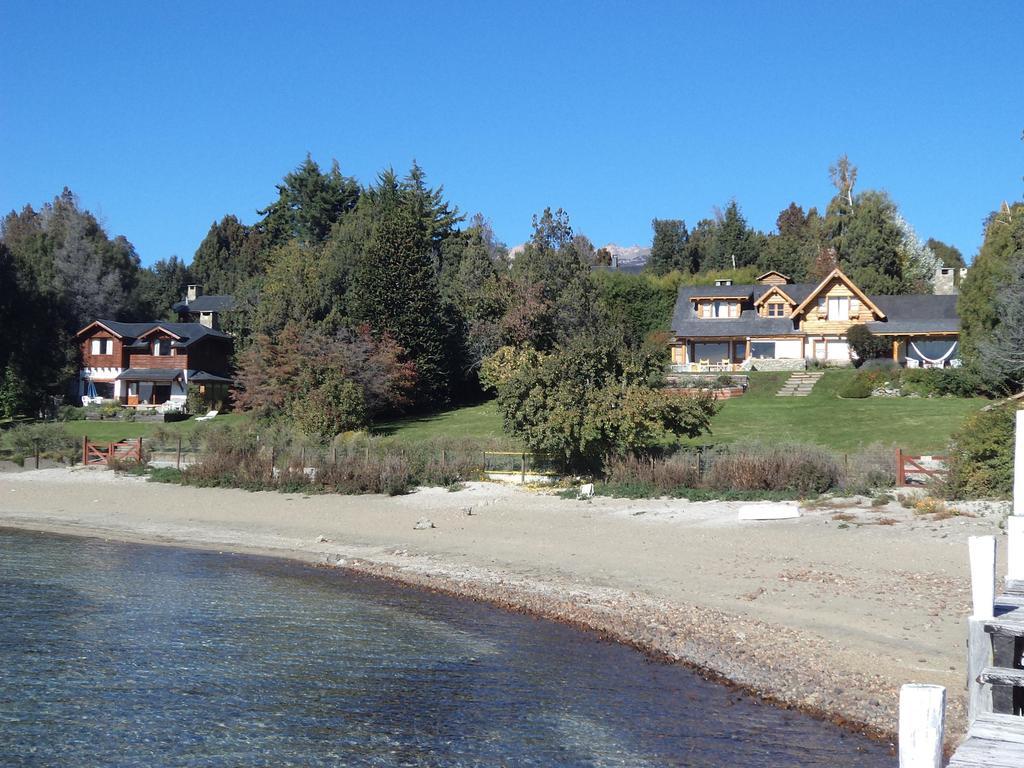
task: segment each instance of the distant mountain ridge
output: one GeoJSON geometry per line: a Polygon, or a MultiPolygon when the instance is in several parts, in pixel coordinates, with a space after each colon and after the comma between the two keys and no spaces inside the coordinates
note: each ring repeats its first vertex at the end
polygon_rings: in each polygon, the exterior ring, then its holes
{"type": "Polygon", "coordinates": [[[602,247],[618,258],[618,263],[622,266],[628,265],[633,266],[642,266],[646,264],[650,256],[651,248],[639,245],[625,246],[621,246],[614,243],[609,243],[602,247]]]}
{"type": "MultiPolygon", "coordinates": [[[[650,247],[637,245],[623,246],[613,243],[609,243],[601,247],[609,252],[612,256],[616,257],[620,267],[627,267],[640,268],[647,264],[651,251],[650,247]]],[[[523,250],[526,244],[522,243],[509,248],[509,256],[512,260],[523,250]]]]}

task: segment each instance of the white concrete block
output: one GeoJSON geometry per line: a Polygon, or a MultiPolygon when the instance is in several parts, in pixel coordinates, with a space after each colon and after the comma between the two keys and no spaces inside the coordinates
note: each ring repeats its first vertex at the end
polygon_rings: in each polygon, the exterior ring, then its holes
{"type": "Polygon", "coordinates": [[[743,521],[774,520],[800,518],[799,506],[794,503],[777,503],[767,502],[765,503],[755,503],[742,505],[739,510],[738,519],[743,521]]]}

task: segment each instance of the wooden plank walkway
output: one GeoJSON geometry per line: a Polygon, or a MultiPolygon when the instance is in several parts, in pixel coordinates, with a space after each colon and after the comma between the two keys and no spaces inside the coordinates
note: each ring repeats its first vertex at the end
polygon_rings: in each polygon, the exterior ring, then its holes
{"type": "Polygon", "coordinates": [[[991,711],[979,712],[971,724],[966,737],[951,759],[948,768],[1024,768],[1024,670],[1021,657],[1024,646],[1024,582],[1007,581],[1005,592],[995,598],[995,617],[983,622],[984,632],[991,644],[991,650],[984,646],[981,650],[992,659],[992,664],[982,668],[975,681],[969,681],[969,688],[975,682],[983,686],[989,686],[991,711]]]}

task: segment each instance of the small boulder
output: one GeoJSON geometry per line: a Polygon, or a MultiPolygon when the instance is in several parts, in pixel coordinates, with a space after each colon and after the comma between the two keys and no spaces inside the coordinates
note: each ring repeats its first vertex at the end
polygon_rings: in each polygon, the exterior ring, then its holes
{"type": "Polygon", "coordinates": [[[327,536],[321,535],[317,537],[317,543],[324,543],[328,542],[327,536]]]}
{"type": "Polygon", "coordinates": [[[420,518],[414,526],[414,530],[422,530],[436,528],[436,525],[430,520],[426,518],[420,518]]]}

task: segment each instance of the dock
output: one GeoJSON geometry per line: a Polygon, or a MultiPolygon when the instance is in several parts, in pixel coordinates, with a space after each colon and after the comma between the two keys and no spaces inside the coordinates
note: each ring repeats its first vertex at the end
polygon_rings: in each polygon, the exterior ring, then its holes
{"type": "MultiPolygon", "coordinates": [[[[999,594],[996,588],[996,536],[971,536],[968,542],[971,579],[972,613],[967,620],[967,731],[948,764],[948,768],[1024,768],[1024,410],[1018,410],[1015,416],[1016,424],[1014,464],[1013,509],[1006,521],[1007,571],[999,594]]],[[[941,768],[943,761],[945,690],[941,685],[907,684],[901,689],[899,735],[900,768],[941,768]]]]}
{"type": "Polygon", "coordinates": [[[951,759],[948,768],[1019,768],[1024,765],[1024,669],[1021,662],[1024,651],[1024,581],[1007,579],[1003,593],[993,598],[993,617],[968,620],[968,657],[969,729],[966,737],[951,759]]]}

